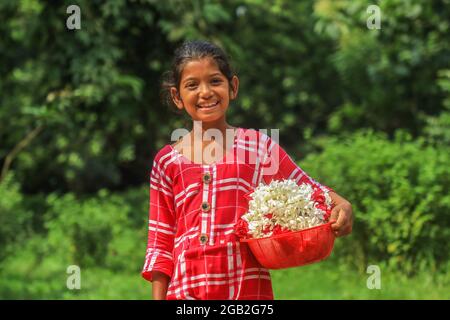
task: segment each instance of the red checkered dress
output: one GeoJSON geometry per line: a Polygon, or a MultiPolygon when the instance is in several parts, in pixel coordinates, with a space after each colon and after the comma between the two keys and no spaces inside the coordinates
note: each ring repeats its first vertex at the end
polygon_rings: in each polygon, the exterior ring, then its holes
{"type": "Polygon", "coordinates": [[[149,230],[147,252],[142,274],[145,279],[152,281],[152,271],[160,271],[171,277],[166,299],[244,299],[248,300],[265,299],[273,299],[270,273],[257,262],[246,244],[241,244],[234,233],[234,226],[237,221],[248,209],[248,200],[243,196],[251,192],[261,182],[268,183],[273,179],[294,179],[299,183],[307,183],[331,190],[315,181],[299,168],[279,145],[265,134],[252,129],[238,128],[235,133],[232,149],[223,159],[213,164],[205,165],[193,163],[170,145],[166,145],[155,157],[151,174],[150,190],[149,230]]]}

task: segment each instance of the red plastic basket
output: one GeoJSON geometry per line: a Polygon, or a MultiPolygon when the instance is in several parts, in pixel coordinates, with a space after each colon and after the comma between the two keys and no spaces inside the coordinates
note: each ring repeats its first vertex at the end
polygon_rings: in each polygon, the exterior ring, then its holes
{"type": "Polygon", "coordinates": [[[324,260],[330,255],[334,245],[334,241],[335,237],[331,228],[331,223],[326,223],[321,225],[298,231],[276,235],[271,237],[256,239],[242,239],[241,242],[247,243],[254,256],[263,267],[270,269],[280,269],[301,266],[324,260]]]}

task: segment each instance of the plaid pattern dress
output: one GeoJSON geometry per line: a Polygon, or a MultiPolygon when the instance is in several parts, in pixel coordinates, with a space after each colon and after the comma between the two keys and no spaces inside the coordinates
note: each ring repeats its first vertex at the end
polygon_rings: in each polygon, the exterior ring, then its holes
{"type": "Polygon", "coordinates": [[[260,182],[268,183],[272,180],[294,179],[300,184],[305,182],[332,191],[329,187],[320,185],[299,168],[279,145],[266,134],[252,129],[236,128],[231,150],[221,160],[209,165],[197,164],[188,159],[170,145],[163,147],[154,158],[150,181],[150,199],[148,244],[142,276],[152,282],[152,271],[159,271],[168,275],[170,279],[167,295],[168,300],[176,299],[255,300],[261,299],[272,300],[273,296],[270,273],[257,262],[247,245],[239,242],[234,232],[234,226],[237,221],[248,209],[248,200],[243,196],[253,191],[260,182]]]}

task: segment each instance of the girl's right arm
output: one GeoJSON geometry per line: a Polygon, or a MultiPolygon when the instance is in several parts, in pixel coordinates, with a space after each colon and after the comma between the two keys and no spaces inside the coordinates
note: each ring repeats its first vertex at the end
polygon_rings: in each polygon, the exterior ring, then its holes
{"type": "Polygon", "coordinates": [[[167,172],[160,168],[165,168],[160,161],[160,157],[155,157],[150,179],[150,193],[148,231],[148,238],[145,262],[142,272],[142,276],[147,280],[153,282],[152,290],[154,299],[166,299],[168,287],[172,276],[174,267],[173,256],[174,240],[176,232],[175,212],[172,182],[167,172]]]}
{"type": "Polygon", "coordinates": [[[153,284],[152,286],[153,300],[165,300],[167,294],[168,284],[170,280],[169,276],[161,272],[155,271],[153,273],[153,284]]]}

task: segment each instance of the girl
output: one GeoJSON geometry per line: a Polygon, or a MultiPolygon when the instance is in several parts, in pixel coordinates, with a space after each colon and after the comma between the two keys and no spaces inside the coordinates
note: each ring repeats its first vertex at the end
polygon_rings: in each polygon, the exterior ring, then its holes
{"type": "Polygon", "coordinates": [[[330,191],[334,206],[331,217],[335,222],[332,226],[337,236],[350,234],[353,217],[350,203],[326,187],[313,180],[303,171],[296,164],[275,141],[259,131],[233,127],[227,122],[226,115],[230,101],[237,98],[239,79],[232,71],[226,55],[219,47],[204,41],[185,42],[176,52],[172,70],[162,85],[167,98],[178,110],[186,112],[194,122],[194,130],[185,134],[177,143],[165,145],[155,156],[151,173],[150,190],[149,230],[147,252],[142,274],[145,279],[153,282],[153,299],[273,299],[272,285],[269,271],[258,263],[247,246],[238,241],[233,229],[236,222],[247,210],[248,203],[244,195],[252,191],[261,182],[268,183],[273,179],[295,179],[299,184],[308,183],[330,191]],[[205,141],[205,135],[211,136],[205,141]]]}

